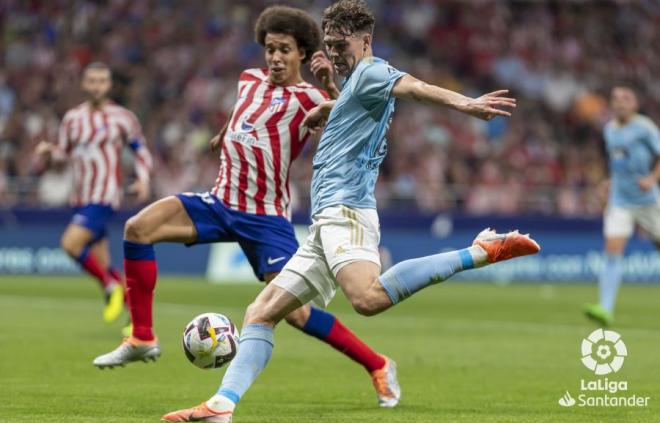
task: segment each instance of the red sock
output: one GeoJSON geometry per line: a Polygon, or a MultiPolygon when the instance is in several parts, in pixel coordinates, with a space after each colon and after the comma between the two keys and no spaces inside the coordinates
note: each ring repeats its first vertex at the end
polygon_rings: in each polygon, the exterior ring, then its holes
{"type": "Polygon", "coordinates": [[[336,319],[325,341],[332,346],[363,366],[369,372],[383,368],[386,363],[384,358],[373,350],[350,330],[346,327],[337,319],[336,319]]]}
{"type": "Polygon", "coordinates": [[[157,266],[152,245],[139,244],[128,241],[124,241],[124,247],[125,257],[124,264],[126,279],[128,301],[133,327],[132,336],[143,341],[149,341],[154,339],[152,310],[153,302],[153,295],[156,283],[157,275],[157,266]]]}
{"type": "Polygon", "coordinates": [[[96,279],[104,290],[113,282],[112,276],[104,269],[100,265],[94,255],[90,252],[88,248],[85,248],[77,260],[85,271],[96,279]]]}
{"type": "Polygon", "coordinates": [[[346,327],[333,315],[326,311],[313,307],[312,306],[309,318],[302,330],[306,333],[316,337],[322,340],[360,364],[369,372],[383,368],[386,364],[384,358],[373,350],[346,327]]]}
{"type": "Polygon", "coordinates": [[[133,327],[132,335],[136,338],[147,341],[154,339],[152,328],[153,326],[152,316],[153,294],[155,287],[157,276],[157,268],[155,260],[134,260],[124,259],[125,266],[127,289],[126,293],[129,300],[129,305],[133,327]]]}
{"type": "Polygon", "coordinates": [[[107,271],[108,274],[115,280],[121,283],[123,280],[122,274],[121,273],[118,269],[111,267],[109,267],[107,271]]]}

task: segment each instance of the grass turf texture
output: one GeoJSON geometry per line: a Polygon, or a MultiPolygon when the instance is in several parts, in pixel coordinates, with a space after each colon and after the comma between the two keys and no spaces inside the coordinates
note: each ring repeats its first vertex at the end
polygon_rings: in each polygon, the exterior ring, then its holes
{"type": "MultiPolygon", "coordinates": [[[[562,408],[556,402],[567,389],[577,399],[581,378],[596,379],[580,362],[580,340],[595,328],[580,315],[582,302],[595,298],[595,286],[566,286],[513,285],[505,287],[467,283],[449,283],[432,288],[377,317],[365,318],[352,312],[340,293],[330,309],[369,343],[398,362],[403,393],[402,403],[394,410],[379,410],[366,372],[329,347],[282,324],[276,332],[276,345],[270,365],[242,401],[234,417],[234,422],[536,422],[659,421],[660,381],[657,371],[660,346],[660,324],[657,318],[659,286],[623,286],[615,329],[621,333],[630,353],[621,371],[609,379],[628,381],[629,389],[624,395],[651,396],[649,408],[562,408]]],[[[224,313],[240,325],[243,309],[260,289],[260,285],[210,285],[197,280],[163,278],[157,287],[155,324],[165,355],[155,364],[136,363],[121,369],[99,371],[91,365],[92,358],[117,346],[122,321],[110,326],[102,323],[100,294],[90,279],[42,277],[0,277],[0,422],[155,422],[165,412],[199,403],[214,393],[223,371],[202,371],[189,364],[181,351],[180,338],[184,325],[196,314],[211,311],[224,313]]]]}

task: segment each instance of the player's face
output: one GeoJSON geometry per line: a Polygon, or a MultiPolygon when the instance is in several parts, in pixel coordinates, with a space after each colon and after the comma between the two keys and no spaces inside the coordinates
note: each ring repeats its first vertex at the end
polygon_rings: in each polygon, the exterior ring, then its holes
{"type": "Polygon", "coordinates": [[[93,102],[100,102],[106,98],[111,87],[111,75],[108,70],[100,69],[88,69],[83,76],[82,85],[83,90],[93,102]]]}
{"type": "Polygon", "coordinates": [[[611,93],[611,106],[614,113],[618,119],[626,120],[627,119],[637,112],[638,105],[636,95],[631,89],[624,87],[615,87],[611,93]]]}
{"type": "Polygon", "coordinates": [[[332,62],[337,74],[344,76],[348,75],[359,61],[362,59],[370,46],[371,39],[371,35],[362,33],[355,33],[347,36],[335,31],[331,30],[325,33],[323,41],[329,58],[332,62]]]}
{"type": "Polygon", "coordinates": [[[265,58],[269,72],[269,78],[272,83],[276,85],[287,85],[295,83],[300,77],[300,70],[301,64],[305,57],[304,50],[298,47],[296,40],[293,36],[286,34],[268,33],[265,38],[264,42],[265,46],[265,58]]]}

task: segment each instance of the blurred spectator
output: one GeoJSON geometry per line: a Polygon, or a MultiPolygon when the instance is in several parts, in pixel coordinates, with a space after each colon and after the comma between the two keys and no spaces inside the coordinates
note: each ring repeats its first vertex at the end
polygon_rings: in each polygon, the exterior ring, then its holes
{"type": "MultiPolygon", "coordinates": [[[[607,118],[606,99],[610,87],[620,81],[634,81],[643,100],[644,111],[657,121],[660,117],[660,81],[655,70],[660,70],[660,8],[652,0],[583,2],[432,1],[370,0],[378,16],[374,51],[398,67],[431,82],[472,95],[509,87],[520,102],[513,118],[484,123],[456,114],[400,102],[389,135],[389,153],[376,191],[382,206],[438,211],[455,209],[472,213],[555,213],[577,217],[601,213],[595,186],[606,176],[600,128],[607,118]]],[[[92,60],[107,61],[114,70],[114,99],[137,113],[155,158],[154,197],[185,191],[210,189],[217,175],[219,160],[207,148],[209,138],[220,129],[235,98],[236,79],[243,68],[263,65],[261,48],[253,42],[252,24],[269,1],[234,2],[228,0],[208,1],[114,0],[106,1],[33,1],[7,0],[0,3],[0,191],[1,204],[59,205],[65,202],[64,174],[43,174],[41,181],[31,171],[31,151],[40,139],[54,137],[61,114],[82,100],[78,88],[80,69],[92,60]]],[[[310,145],[292,169],[291,179],[295,208],[307,208],[313,149],[310,145]]],[[[319,17],[328,2],[288,1],[319,17]]]]}

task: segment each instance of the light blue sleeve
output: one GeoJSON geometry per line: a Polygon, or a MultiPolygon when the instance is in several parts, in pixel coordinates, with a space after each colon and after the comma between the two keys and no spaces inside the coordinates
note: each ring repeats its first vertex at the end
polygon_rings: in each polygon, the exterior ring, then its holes
{"type": "Polygon", "coordinates": [[[358,99],[365,107],[369,108],[381,103],[385,103],[389,100],[393,86],[405,73],[400,71],[385,63],[380,62],[369,65],[363,70],[355,87],[355,94],[358,99]]]}

